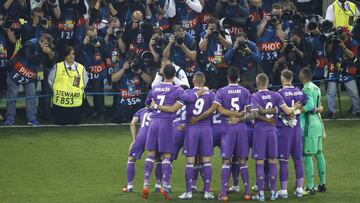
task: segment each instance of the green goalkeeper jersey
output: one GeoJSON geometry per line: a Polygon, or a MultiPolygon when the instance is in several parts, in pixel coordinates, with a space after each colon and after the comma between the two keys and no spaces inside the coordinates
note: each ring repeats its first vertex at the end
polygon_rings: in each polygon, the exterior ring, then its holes
{"type": "Polygon", "coordinates": [[[318,113],[314,113],[314,110],[320,105],[321,95],[321,91],[319,87],[313,83],[311,82],[307,82],[304,86],[302,90],[305,95],[307,99],[307,101],[304,107],[304,111],[301,115],[301,122],[302,134],[303,136],[312,137],[321,137],[323,134],[323,126],[322,121],[319,114],[318,113]]]}

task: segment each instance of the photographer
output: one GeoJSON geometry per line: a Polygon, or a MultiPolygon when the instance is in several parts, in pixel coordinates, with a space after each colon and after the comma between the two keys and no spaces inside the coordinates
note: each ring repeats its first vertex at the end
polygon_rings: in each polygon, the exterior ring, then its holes
{"type": "Polygon", "coordinates": [[[150,39],[152,35],[153,29],[152,31],[152,26],[149,22],[145,22],[143,18],[143,13],[139,11],[134,11],[132,15],[130,23],[125,26],[125,30],[122,39],[126,45],[126,49],[135,51],[136,53],[140,53],[141,51],[148,50],[148,47],[150,39]]]}
{"type": "Polygon", "coordinates": [[[255,87],[255,79],[258,73],[261,71],[259,65],[261,61],[261,56],[256,44],[253,42],[248,40],[247,34],[243,32],[238,34],[232,48],[228,49],[225,55],[225,59],[228,65],[236,67],[239,69],[242,82],[248,83],[255,87]]]}
{"type": "Polygon", "coordinates": [[[59,0],[30,0],[30,7],[27,7],[26,14],[25,12],[26,19],[28,19],[32,17],[27,15],[31,14],[32,10],[36,8],[41,8],[44,14],[43,18],[44,17],[47,18],[49,20],[55,19],[59,19],[61,16],[61,11],[59,5],[59,0]]]}
{"type": "Polygon", "coordinates": [[[94,5],[90,5],[91,7],[90,12],[90,16],[89,25],[91,25],[93,26],[98,30],[102,28],[106,25],[106,23],[110,18],[111,17],[115,16],[117,13],[116,9],[114,8],[112,0],[96,0],[94,5]]]}
{"type": "MultiPolygon", "coordinates": [[[[306,38],[312,45],[313,48],[312,53],[312,57],[313,57],[310,61],[310,66],[313,71],[312,71],[314,76],[313,77],[314,80],[319,80],[324,79],[327,77],[325,71],[327,63],[326,55],[324,47],[325,47],[325,41],[321,40],[321,33],[320,28],[326,27],[326,23],[329,22],[328,25],[330,28],[333,26],[331,22],[327,21],[324,21],[321,25],[320,23],[319,25],[317,21],[310,21],[307,26],[307,30],[308,32],[306,38]]],[[[318,87],[321,84],[317,83],[318,87]]]]}
{"type": "MultiPolygon", "coordinates": [[[[76,53],[80,55],[78,57],[79,63],[83,64],[89,74],[89,82],[86,91],[90,91],[98,93],[104,92],[104,80],[110,77],[112,70],[108,68],[112,66],[110,58],[110,50],[108,50],[103,39],[97,35],[97,31],[93,26],[89,26],[87,30],[82,44],[76,48],[76,53]]],[[[94,109],[95,111],[92,117],[98,117],[100,122],[102,122],[104,118],[104,113],[105,109],[104,102],[104,95],[101,94],[93,96],[94,109]]],[[[87,101],[85,101],[85,105],[88,105],[87,101]]]]}
{"type": "Polygon", "coordinates": [[[10,28],[6,28],[6,26],[4,26],[5,21],[3,21],[3,18],[0,14],[0,100],[5,94],[6,90],[6,86],[7,70],[6,72],[8,59],[10,58],[10,54],[8,50],[8,41],[12,42],[10,43],[15,43],[16,39],[14,34],[11,30],[10,28]]]}
{"type": "Polygon", "coordinates": [[[199,45],[199,49],[202,55],[203,61],[202,65],[207,67],[205,72],[208,82],[208,86],[212,89],[217,89],[226,85],[227,65],[224,59],[224,55],[226,50],[231,47],[232,44],[231,37],[227,30],[219,30],[219,22],[217,18],[213,17],[208,20],[207,25],[207,30],[201,33],[201,39],[199,45]],[[213,66],[216,68],[209,68],[213,66]]]}
{"type": "Polygon", "coordinates": [[[357,8],[355,4],[350,1],[344,0],[335,0],[333,4],[332,4],[327,8],[326,15],[325,19],[330,21],[334,23],[335,27],[347,27],[351,32],[354,23],[356,19],[355,18],[360,15],[359,9],[357,8]]]}
{"type": "Polygon", "coordinates": [[[265,12],[261,5],[263,5],[262,0],[249,0],[249,13],[250,23],[249,27],[248,36],[249,40],[254,41],[252,42],[257,42],[257,27],[260,22],[264,17],[265,16],[265,12]]]}
{"type": "Polygon", "coordinates": [[[176,23],[181,24],[184,29],[189,33],[195,36],[197,36],[201,31],[201,27],[199,22],[198,21],[198,17],[202,10],[202,6],[199,0],[175,0],[176,16],[174,17],[176,23]]]}
{"type": "Polygon", "coordinates": [[[38,39],[43,33],[48,32],[49,27],[47,19],[44,18],[44,13],[42,9],[38,7],[35,7],[31,12],[31,14],[30,18],[27,23],[23,24],[21,27],[21,39],[24,41],[28,41],[29,39],[36,38],[38,39]]]}
{"type": "Polygon", "coordinates": [[[248,32],[249,9],[249,7],[247,1],[248,0],[218,0],[216,4],[214,12],[214,16],[218,18],[219,19],[226,18],[231,21],[231,26],[229,29],[230,34],[233,36],[243,31],[248,32]]]}
{"type": "Polygon", "coordinates": [[[56,43],[58,46],[58,51],[61,52],[63,51],[61,49],[65,47],[64,45],[70,45],[74,46],[78,43],[82,41],[85,29],[85,20],[83,16],[87,13],[87,9],[85,5],[84,0],[59,0],[60,10],[61,8],[61,14],[60,18],[56,19],[54,27],[55,29],[56,43]]]}
{"type": "Polygon", "coordinates": [[[119,93],[114,100],[116,103],[114,104],[115,110],[115,117],[118,121],[123,122],[129,122],[136,111],[143,107],[145,96],[146,86],[150,84],[152,80],[151,76],[145,72],[145,68],[142,60],[138,58],[136,53],[133,51],[128,51],[125,56],[125,60],[120,61],[115,67],[114,73],[112,74],[111,79],[114,84],[115,91],[119,93]]]}
{"type": "MultiPolygon", "coordinates": [[[[146,9],[145,11],[146,19],[150,19],[152,25],[156,25],[158,27],[164,32],[170,32],[170,25],[168,19],[166,18],[171,16],[167,16],[167,12],[169,12],[169,9],[165,9],[165,7],[166,1],[162,0],[146,0],[146,9]]],[[[173,12],[175,16],[175,8],[173,8],[173,12]]],[[[169,4],[168,2],[167,7],[169,4]]]]}
{"type": "Polygon", "coordinates": [[[126,47],[126,46],[121,37],[122,37],[123,32],[120,28],[120,23],[117,17],[111,17],[107,26],[103,28],[98,31],[99,35],[99,36],[103,37],[105,42],[106,42],[107,50],[111,50],[111,58],[112,64],[113,66],[120,61],[121,57],[122,59],[125,53],[126,47]]]}
{"type": "MultiPolygon", "coordinates": [[[[310,62],[310,60],[314,57],[312,56],[313,50],[313,48],[311,42],[305,39],[304,38],[304,34],[301,28],[297,28],[293,30],[292,30],[289,37],[289,40],[285,40],[282,48],[280,51],[281,55],[285,56],[286,62],[288,67],[294,74],[294,83],[299,82],[297,79],[301,69],[304,67],[309,66],[310,62]]],[[[277,84],[279,84],[280,80],[279,81],[278,79],[277,84]]]]}
{"type": "Polygon", "coordinates": [[[329,55],[328,62],[329,62],[328,67],[329,74],[328,78],[329,80],[327,88],[328,112],[328,118],[335,118],[336,106],[335,100],[337,93],[337,83],[340,82],[344,84],[348,95],[351,101],[352,106],[351,110],[353,115],[360,116],[360,102],[358,89],[354,77],[357,71],[354,61],[355,58],[358,54],[358,42],[352,39],[352,35],[347,27],[339,27],[328,39],[326,43],[326,50],[328,57],[329,55]]]}
{"type": "Polygon", "coordinates": [[[151,85],[151,87],[154,87],[164,81],[163,71],[166,65],[172,64],[175,68],[176,73],[175,77],[173,81],[174,85],[185,88],[190,88],[189,82],[186,76],[186,73],[180,67],[176,65],[171,63],[171,61],[165,58],[163,58],[161,62],[161,65],[151,85]]]}
{"type": "Polygon", "coordinates": [[[153,29],[154,33],[151,38],[149,44],[149,49],[151,54],[153,55],[155,64],[160,64],[160,62],[162,58],[163,50],[165,49],[166,41],[161,29],[157,27],[153,29]]]}
{"type": "Polygon", "coordinates": [[[197,54],[196,49],[196,41],[194,37],[188,33],[186,33],[181,25],[174,25],[172,28],[173,34],[170,38],[169,42],[163,52],[163,57],[168,59],[174,63],[179,66],[185,71],[189,81],[192,81],[192,77],[194,73],[198,71],[199,67],[196,61],[197,54]]]}
{"type": "Polygon", "coordinates": [[[15,99],[18,93],[18,89],[21,84],[24,89],[26,97],[30,97],[26,99],[26,111],[29,125],[40,125],[36,117],[37,110],[36,107],[36,94],[35,83],[37,79],[40,66],[44,66],[47,64],[53,64],[52,60],[54,59],[55,55],[53,38],[49,34],[44,34],[38,39],[32,39],[24,43],[15,56],[11,58],[8,65],[7,90],[7,95],[8,99],[7,104],[7,117],[4,125],[12,125],[15,123],[16,105],[16,101],[15,99]]]}
{"type": "Polygon", "coordinates": [[[258,46],[259,50],[261,54],[261,66],[265,74],[267,74],[269,78],[270,83],[274,85],[274,78],[275,76],[273,71],[275,60],[279,56],[282,45],[286,38],[286,35],[283,30],[286,28],[286,24],[282,23],[281,19],[282,13],[282,5],[275,3],[272,7],[272,11],[270,15],[266,15],[261,21],[257,28],[258,46]]]}

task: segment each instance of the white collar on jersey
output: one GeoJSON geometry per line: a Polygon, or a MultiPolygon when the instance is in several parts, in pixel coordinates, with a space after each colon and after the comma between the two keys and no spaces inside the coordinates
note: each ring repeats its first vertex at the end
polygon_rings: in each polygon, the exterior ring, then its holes
{"type": "Polygon", "coordinates": [[[232,83],[228,84],[228,86],[238,86],[238,84],[236,83],[232,83]]]}
{"type": "Polygon", "coordinates": [[[264,89],[262,90],[258,90],[258,92],[262,92],[269,91],[268,89],[264,89]]]}
{"type": "Polygon", "coordinates": [[[285,86],[282,88],[294,88],[294,86],[285,86]]]}
{"type": "Polygon", "coordinates": [[[161,82],[161,84],[168,84],[172,85],[172,83],[161,82]]]}

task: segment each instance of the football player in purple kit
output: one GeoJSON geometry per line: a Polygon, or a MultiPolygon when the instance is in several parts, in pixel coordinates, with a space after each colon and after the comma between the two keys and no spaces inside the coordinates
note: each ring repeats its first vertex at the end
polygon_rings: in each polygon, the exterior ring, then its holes
{"type": "Polygon", "coordinates": [[[227,122],[226,116],[231,116],[240,117],[244,116],[244,110],[250,106],[250,92],[245,88],[237,84],[239,77],[239,70],[235,67],[229,68],[227,77],[229,84],[223,88],[219,89],[216,94],[215,100],[210,108],[199,116],[191,119],[191,123],[195,123],[205,118],[206,118],[217,110],[221,114],[220,118],[223,124],[223,129],[221,139],[221,156],[223,160],[221,175],[221,192],[218,196],[218,200],[228,201],[227,189],[230,176],[231,160],[234,156],[240,162],[241,174],[245,188],[244,197],[245,201],[251,199],[249,187],[249,175],[246,160],[248,156],[248,138],[245,129],[245,124],[243,123],[232,124],[227,122]]]}
{"type": "MultiPolygon", "coordinates": [[[[280,165],[280,189],[278,192],[278,196],[281,198],[287,198],[288,196],[287,188],[288,178],[288,161],[290,154],[293,159],[296,175],[296,187],[295,196],[300,198],[303,194],[303,189],[304,171],[302,161],[302,137],[300,123],[300,117],[299,113],[295,112],[296,115],[297,116],[289,119],[280,112],[277,117],[276,121],[276,125],[278,129],[277,133],[278,137],[278,157],[280,165]]],[[[282,97],[287,106],[293,106],[295,102],[299,102],[303,105],[307,104],[306,103],[306,98],[302,91],[299,88],[292,86],[293,74],[290,70],[285,70],[281,72],[281,81],[283,88],[278,91],[282,97]]]]}
{"type": "MultiPolygon", "coordinates": [[[[210,118],[207,118],[193,125],[187,123],[183,151],[187,158],[187,162],[185,172],[186,188],[186,192],[179,196],[180,199],[192,199],[192,192],[191,188],[194,171],[195,157],[199,154],[202,159],[204,178],[204,199],[213,199],[214,197],[210,192],[211,177],[212,173],[211,158],[213,154],[212,132],[210,125],[210,118]]],[[[170,106],[157,105],[157,109],[166,112],[174,112],[181,108],[182,105],[186,105],[186,113],[187,117],[191,117],[199,115],[205,111],[211,106],[215,96],[214,92],[209,91],[204,87],[205,81],[205,76],[201,71],[194,74],[193,80],[194,88],[185,91],[182,95],[180,101],[170,106]]]]}
{"type": "Polygon", "coordinates": [[[176,113],[169,113],[156,110],[158,105],[171,105],[179,100],[182,93],[183,93],[183,89],[172,84],[176,73],[174,66],[170,64],[165,66],[163,74],[164,76],[164,82],[159,85],[153,87],[153,88],[149,93],[144,103],[149,106],[153,100],[155,103],[153,112],[151,116],[152,121],[149,127],[145,148],[148,152],[148,154],[144,166],[144,187],[141,195],[143,199],[147,199],[149,195],[149,187],[150,177],[153,167],[156,153],[160,153],[163,154],[162,170],[163,176],[163,187],[160,191],[160,193],[166,200],[170,199],[169,193],[170,191],[171,165],[171,155],[173,151],[175,140],[173,132],[173,121],[176,117],[176,113]]]}
{"type": "MultiPolygon", "coordinates": [[[[270,189],[271,193],[270,200],[274,200],[277,198],[276,185],[276,168],[277,148],[276,127],[267,122],[264,122],[259,120],[255,120],[253,133],[252,156],[253,159],[256,160],[256,180],[258,187],[259,191],[257,195],[252,197],[253,200],[265,201],[264,190],[265,185],[264,180],[265,176],[264,171],[264,160],[268,159],[269,163],[270,189]]],[[[276,107],[283,110],[286,115],[293,114],[296,109],[300,108],[301,104],[295,102],[294,107],[288,107],[284,102],[280,94],[268,90],[267,88],[269,80],[266,74],[260,73],[256,78],[256,83],[258,91],[251,96],[251,112],[246,116],[242,119],[251,119],[255,118],[258,113],[260,109],[270,109],[276,107]]],[[[267,114],[266,117],[271,118],[275,115],[267,114]]]]}
{"type": "Polygon", "coordinates": [[[130,130],[132,138],[132,141],[129,148],[130,148],[127,162],[126,171],[127,178],[128,180],[127,187],[123,188],[122,191],[125,192],[133,192],[133,181],[135,174],[135,162],[141,158],[141,156],[145,149],[145,146],[148,130],[150,123],[151,119],[150,117],[152,113],[150,109],[146,108],[141,109],[135,113],[130,124],[130,130]],[[140,121],[140,127],[138,132],[136,133],[137,129],[135,128],[140,121]]]}

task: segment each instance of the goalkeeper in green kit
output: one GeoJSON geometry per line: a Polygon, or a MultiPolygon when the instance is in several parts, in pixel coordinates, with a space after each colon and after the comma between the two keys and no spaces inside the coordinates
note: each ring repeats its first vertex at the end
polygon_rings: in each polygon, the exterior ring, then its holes
{"type": "Polygon", "coordinates": [[[321,117],[320,113],[322,112],[321,99],[321,91],[318,86],[311,82],[312,78],[312,71],[308,68],[303,68],[300,72],[299,79],[304,85],[303,89],[302,89],[307,99],[306,103],[301,109],[301,126],[302,130],[304,163],[306,179],[306,186],[305,191],[311,194],[315,194],[316,189],[314,183],[314,174],[313,155],[317,161],[318,171],[320,177],[320,183],[317,189],[320,192],[326,192],[325,182],[326,170],[326,165],[324,156],[322,150],[322,143],[323,135],[325,138],[325,131],[323,123],[321,117]]]}

